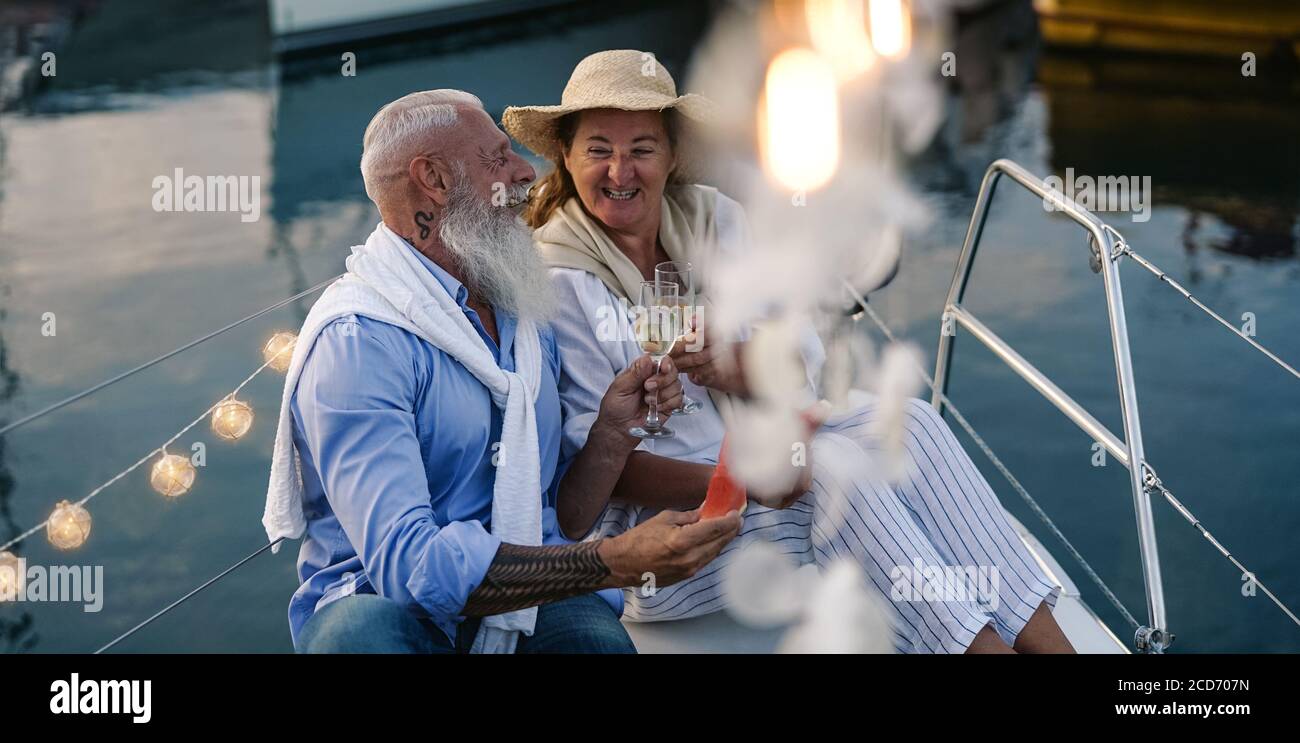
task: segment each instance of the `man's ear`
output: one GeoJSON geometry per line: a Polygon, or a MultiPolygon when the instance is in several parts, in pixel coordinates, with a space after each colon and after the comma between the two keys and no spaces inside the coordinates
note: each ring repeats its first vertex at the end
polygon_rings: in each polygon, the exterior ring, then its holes
{"type": "Polygon", "coordinates": [[[422,155],[412,159],[408,170],[411,181],[420,192],[440,207],[445,207],[451,191],[455,184],[452,169],[447,161],[441,157],[429,155],[422,155]]]}

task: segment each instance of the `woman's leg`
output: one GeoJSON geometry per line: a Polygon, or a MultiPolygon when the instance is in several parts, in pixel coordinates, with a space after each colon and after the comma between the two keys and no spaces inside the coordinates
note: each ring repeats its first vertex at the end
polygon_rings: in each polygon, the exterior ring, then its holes
{"type": "Polygon", "coordinates": [[[1014,648],[1017,652],[1028,654],[1050,653],[1063,654],[1074,654],[1076,651],[1055,620],[1048,604],[1045,602],[1040,604],[1029,621],[1018,634],[1014,648]]]}
{"type": "MultiPolygon", "coordinates": [[[[907,476],[893,487],[940,553],[955,566],[988,572],[998,588],[989,609],[999,634],[1008,645],[1016,646],[1019,635],[1031,624],[1032,647],[1066,650],[1059,642],[1064,638],[1051,615],[1061,589],[1047,576],[1009,522],[995,494],[947,425],[930,404],[914,399],[907,402],[905,442],[910,461],[907,476]]],[[[878,452],[881,444],[870,434],[875,415],[874,406],[866,406],[847,419],[837,422],[834,430],[849,437],[868,453],[878,452]]]]}
{"type": "Polygon", "coordinates": [[[860,565],[873,585],[887,598],[898,614],[895,618],[895,645],[903,652],[963,653],[1007,646],[1002,641],[991,639],[987,628],[993,618],[974,602],[963,598],[942,568],[947,564],[907,508],[886,484],[867,477],[861,450],[853,441],[834,433],[821,433],[814,438],[812,462],[814,469],[812,502],[815,508],[812,536],[815,558],[823,566],[838,559],[851,559],[860,565]],[[923,571],[934,576],[931,593],[914,590],[923,571]]]}

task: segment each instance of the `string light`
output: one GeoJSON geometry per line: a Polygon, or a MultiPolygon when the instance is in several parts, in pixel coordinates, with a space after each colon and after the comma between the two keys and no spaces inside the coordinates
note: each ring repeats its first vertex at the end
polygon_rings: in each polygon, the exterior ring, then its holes
{"type": "Polygon", "coordinates": [[[273,335],[267,343],[263,350],[263,358],[273,370],[283,373],[287,370],[292,358],[292,353],[298,337],[291,332],[280,332],[273,335]]]}
{"type": "Polygon", "coordinates": [[[765,171],[784,187],[794,191],[811,191],[827,183],[837,170],[840,157],[840,129],[837,84],[834,68],[822,55],[806,48],[793,48],[779,54],[768,67],[763,98],[759,108],[760,150],[765,171]]]}
{"type": "Polygon", "coordinates": [[[902,0],[870,0],[870,10],[871,40],[876,53],[887,58],[898,58],[906,54],[911,44],[911,32],[909,12],[902,0]]]}
{"type": "Polygon", "coordinates": [[[196,471],[188,458],[180,455],[169,455],[165,453],[154,465],[151,472],[150,483],[155,490],[167,497],[177,497],[189,491],[193,484],[196,476],[196,471]]]}
{"type": "Polygon", "coordinates": [[[807,0],[805,11],[807,28],[814,47],[831,61],[840,80],[849,80],[871,69],[876,59],[868,33],[864,0],[807,0]]]}
{"type": "MultiPolygon", "coordinates": [[[[254,370],[229,393],[162,444],[92,490],[75,504],[66,500],[59,502],[47,520],[30,528],[0,545],[0,568],[12,555],[7,550],[45,529],[50,543],[62,550],[70,550],[82,546],[90,534],[92,518],[83,505],[152,459],[155,454],[161,452],[162,456],[154,462],[150,474],[150,484],[156,491],[169,498],[179,497],[193,488],[197,473],[188,457],[167,454],[166,447],[174,443],[196,426],[208,419],[214,433],[225,440],[235,440],[244,436],[251,428],[254,416],[251,405],[237,398],[238,393],[268,367],[284,373],[288,368],[297,339],[296,333],[278,331],[263,346],[263,364],[254,370]]],[[[5,571],[0,570],[0,579],[4,578],[5,571]]],[[[4,585],[0,584],[0,596],[4,585]]]]}
{"type": "Polygon", "coordinates": [[[220,437],[227,440],[236,440],[241,438],[248,432],[252,425],[254,416],[251,406],[246,402],[230,397],[218,404],[212,413],[211,424],[212,430],[220,437]]]}
{"type": "Polygon", "coordinates": [[[81,546],[90,534],[92,522],[90,514],[82,505],[63,500],[58,503],[47,522],[48,539],[53,546],[61,550],[70,550],[81,546]]]}

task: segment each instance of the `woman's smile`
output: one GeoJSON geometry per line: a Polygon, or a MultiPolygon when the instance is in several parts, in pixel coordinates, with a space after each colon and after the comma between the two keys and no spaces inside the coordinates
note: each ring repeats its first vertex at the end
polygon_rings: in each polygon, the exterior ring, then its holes
{"type": "Polygon", "coordinates": [[[618,190],[607,188],[602,188],[601,191],[606,198],[615,201],[630,201],[641,193],[641,189],[637,188],[618,190]]]}

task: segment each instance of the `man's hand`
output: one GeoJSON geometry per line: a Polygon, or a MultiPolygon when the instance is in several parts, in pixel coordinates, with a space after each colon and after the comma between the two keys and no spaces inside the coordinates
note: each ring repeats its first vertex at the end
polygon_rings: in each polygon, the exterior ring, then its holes
{"type": "Polygon", "coordinates": [[[639,440],[627,433],[628,429],[642,423],[648,411],[648,405],[657,393],[660,418],[667,419],[672,411],[680,407],[682,399],[682,389],[677,369],[671,359],[666,357],[662,360],[659,373],[654,374],[654,364],[648,354],[636,360],[613,380],[602,398],[596,421],[592,429],[605,429],[614,440],[621,440],[633,448],[639,440]]]}
{"type": "Polygon", "coordinates": [[[600,541],[598,553],[610,571],[611,584],[624,587],[642,584],[644,572],[653,573],[656,585],[667,586],[689,578],[714,559],[739,532],[742,520],[738,512],[733,511],[720,518],[699,521],[699,509],[684,512],[664,511],[619,536],[600,541]]]}
{"type": "Polygon", "coordinates": [[[702,317],[697,317],[695,330],[683,338],[673,349],[670,356],[680,371],[688,374],[688,378],[695,384],[731,394],[748,397],[749,389],[741,362],[743,343],[727,343],[708,332],[702,317]]]}
{"type": "Polygon", "coordinates": [[[657,585],[669,585],[688,578],[714,559],[740,530],[741,516],[734,511],[723,517],[700,522],[697,510],[688,512],[665,511],[616,537],[561,545],[525,546],[502,543],[482,580],[470,595],[462,610],[464,616],[489,616],[547,603],[605,588],[642,586],[645,572],[653,573],[657,585]]]}

